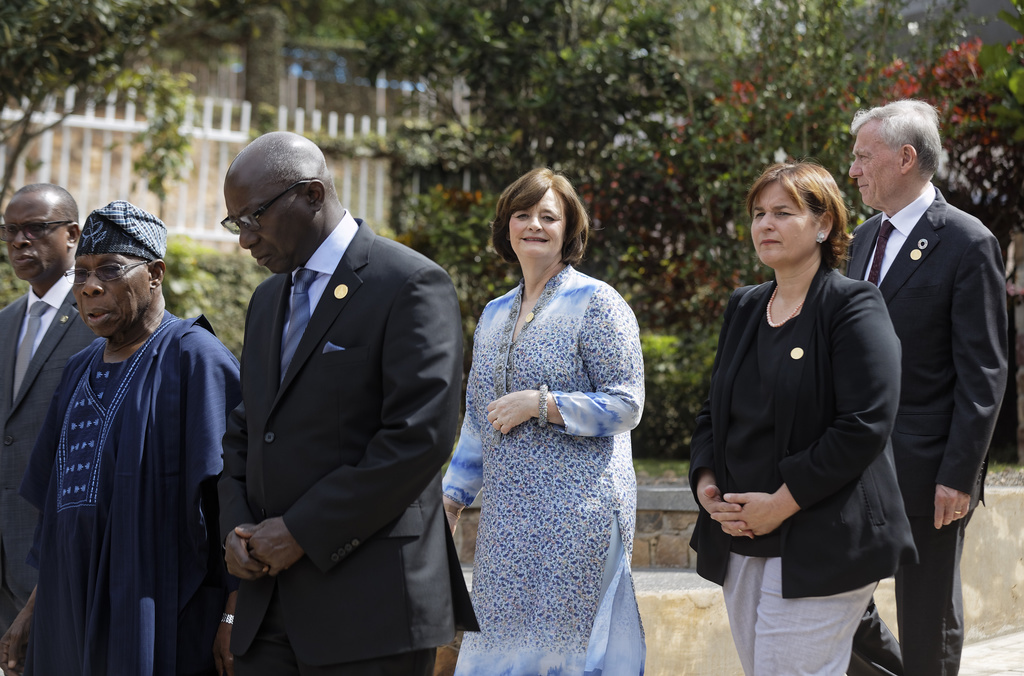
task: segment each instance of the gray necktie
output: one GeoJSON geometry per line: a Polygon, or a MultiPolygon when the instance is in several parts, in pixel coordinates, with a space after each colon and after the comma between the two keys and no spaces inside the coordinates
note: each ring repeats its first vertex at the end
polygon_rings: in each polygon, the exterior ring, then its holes
{"type": "Polygon", "coordinates": [[[16,398],[32,357],[34,344],[41,324],[41,316],[49,307],[45,302],[37,301],[29,308],[29,317],[26,331],[18,349],[14,373],[12,397],[16,398]]]}
{"type": "Polygon", "coordinates": [[[292,289],[291,308],[288,330],[282,343],[282,351],[280,376],[282,381],[295,352],[297,346],[308,323],[310,316],[308,290],[311,284],[316,278],[318,272],[301,267],[296,273],[292,289]]]}

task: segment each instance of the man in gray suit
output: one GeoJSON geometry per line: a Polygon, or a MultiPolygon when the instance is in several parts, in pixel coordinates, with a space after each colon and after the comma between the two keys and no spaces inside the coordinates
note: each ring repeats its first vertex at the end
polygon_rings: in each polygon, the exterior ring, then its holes
{"type": "Polygon", "coordinates": [[[849,675],[890,674],[945,676],[957,674],[965,632],[959,566],[966,525],[982,496],[988,448],[1005,390],[1007,375],[1007,316],[1004,271],[1000,247],[994,236],[979,220],[948,204],[931,182],[941,151],[936,110],[924,102],[907,100],[857,113],[850,128],[856,137],[850,176],[856,180],[865,204],[881,211],[856,229],[850,250],[849,277],[876,282],[884,298],[902,347],[902,376],[900,402],[892,440],[899,485],[919,556],[919,563],[902,567],[896,574],[896,599],[900,639],[898,646],[871,606],[856,636],[849,675]]]}
{"type": "Polygon", "coordinates": [[[16,276],[29,283],[29,292],[0,312],[0,512],[0,635],[4,634],[27,601],[36,583],[36,570],[25,563],[38,518],[37,512],[17,493],[28,459],[68,357],[86,347],[96,336],[82,323],[71,292],[72,284],[62,274],[73,266],[80,231],[77,203],[65,189],[52,184],[33,184],[17,190],[7,206],[0,231],[16,276]]]}

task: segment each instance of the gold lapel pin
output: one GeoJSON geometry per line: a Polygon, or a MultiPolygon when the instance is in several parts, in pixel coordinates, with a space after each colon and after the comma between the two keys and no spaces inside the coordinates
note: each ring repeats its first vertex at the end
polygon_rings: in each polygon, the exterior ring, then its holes
{"type": "Polygon", "coordinates": [[[58,321],[62,324],[66,323],[69,319],[69,315],[62,315],[58,321]]]}
{"type": "Polygon", "coordinates": [[[792,359],[797,360],[801,359],[804,355],[804,351],[801,347],[797,347],[792,349],[790,355],[792,359]]]}
{"type": "Polygon", "coordinates": [[[921,259],[922,253],[920,249],[915,249],[910,252],[910,256],[912,260],[916,261],[921,259]]]}
{"type": "Polygon", "coordinates": [[[345,284],[339,284],[334,291],[334,295],[338,300],[342,299],[346,297],[348,293],[348,286],[345,284]]]}

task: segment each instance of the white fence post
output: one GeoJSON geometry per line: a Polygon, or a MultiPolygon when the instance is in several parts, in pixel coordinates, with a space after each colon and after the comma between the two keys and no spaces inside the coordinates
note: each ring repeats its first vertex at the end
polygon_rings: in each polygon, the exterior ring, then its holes
{"type": "MultiPolygon", "coordinates": [[[[179,232],[183,232],[187,230],[187,222],[186,217],[188,205],[188,180],[183,180],[178,183],[179,197],[177,210],[176,227],[179,232]]],[[[193,129],[195,98],[190,96],[186,108],[184,126],[187,129],[193,129]]]]}
{"type": "MultiPolygon", "coordinates": [[[[365,157],[361,157],[359,163],[359,193],[358,202],[359,208],[358,213],[360,217],[366,217],[368,213],[368,202],[367,198],[369,171],[369,160],[365,157]]],[[[362,137],[369,135],[371,127],[371,121],[369,116],[362,116],[361,121],[360,133],[362,137]]]]}
{"type": "Polygon", "coordinates": [[[86,125],[83,132],[80,177],[80,187],[77,198],[78,203],[86,208],[86,213],[90,212],[89,205],[90,166],[92,143],[92,129],[94,125],[95,101],[89,100],[86,102],[85,119],[86,125]]]}
{"type": "Polygon", "coordinates": [[[136,108],[134,101],[127,101],[125,108],[125,115],[126,129],[121,146],[121,159],[120,180],[118,194],[118,199],[122,199],[129,200],[131,190],[130,186],[132,170],[132,154],[133,140],[131,136],[133,132],[129,131],[134,127],[135,120],[136,108]]]}
{"type": "Polygon", "coordinates": [[[115,122],[116,106],[116,93],[112,92],[106,97],[105,104],[104,120],[106,123],[102,136],[99,202],[102,207],[110,202],[109,193],[112,156],[113,133],[112,129],[115,122]]]}
{"type": "MultiPolygon", "coordinates": [[[[384,214],[385,170],[384,162],[381,160],[376,160],[375,195],[375,223],[383,224],[385,218],[384,214]]],[[[377,121],[377,134],[382,137],[386,136],[387,128],[387,121],[385,117],[379,117],[377,121]]]]}
{"type": "MultiPolygon", "coordinates": [[[[345,208],[352,210],[351,197],[352,171],[352,160],[346,157],[342,162],[343,169],[342,192],[342,203],[345,208]]],[[[346,113],[344,125],[344,138],[348,141],[354,140],[354,115],[346,113]]]]}
{"type": "MultiPolygon", "coordinates": [[[[58,179],[58,184],[64,187],[68,187],[70,167],[70,157],[71,143],[70,128],[67,124],[63,124],[61,130],[61,148],[60,165],[58,179]]],[[[65,92],[64,99],[63,111],[65,115],[69,115],[73,112],[75,103],[76,91],[75,87],[68,87],[65,92]]]]}
{"type": "MultiPolygon", "coordinates": [[[[133,174],[133,157],[139,152],[152,152],[153,148],[135,149],[134,138],[156,116],[150,101],[144,110],[137,107],[132,93],[122,102],[112,94],[104,100],[79,101],[80,110],[76,112],[76,89],[70,88],[48,99],[31,121],[36,126],[55,125],[61,128],[46,129],[29,147],[27,155],[14,165],[11,185],[16,188],[27,183],[56,181],[74,194],[83,216],[113,199],[126,199],[161,216],[173,234],[187,234],[204,240],[233,241],[233,236],[216,226],[224,208],[222,184],[232,157],[250,140],[252,109],[250,102],[204,96],[201,112],[196,98],[189,98],[180,131],[192,141],[192,169],[172,179],[164,204],[148,191],[147,177],[133,174]],[[101,117],[97,116],[96,108],[102,102],[105,108],[101,117]],[[94,149],[93,135],[99,133],[101,141],[94,149]]],[[[386,113],[389,82],[381,71],[374,82],[376,115],[343,114],[316,108],[316,83],[307,80],[303,93],[293,77],[284,89],[296,103],[301,92],[306,107],[278,107],[278,129],[292,128],[296,133],[326,133],[331,139],[342,135],[350,147],[362,147],[372,133],[384,137],[389,129],[386,113]]],[[[390,205],[388,162],[361,152],[335,162],[342,204],[359,217],[372,218],[376,224],[384,225],[390,205]]],[[[1,108],[4,120],[16,120],[21,113],[15,109],[1,108]]],[[[8,155],[10,149],[0,145],[0,165],[8,155]]],[[[430,89],[416,93],[424,100],[431,99],[430,89]]],[[[413,177],[413,192],[418,192],[419,175],[413,177]]]]}
{"type": "MultiPolygon", "coordinates": [[[[42,135],[40,141],[40,162],[38,172],[38,181],[42,183],[49,183],[51,178],[52,168],[53,142],[54,134],[52,129],[48,129],[42,135]]],[[[55,97],[51,95],[45,98],[43,109],[45,117],[50,118],[53,116],[56,102],[55,97]]]]}

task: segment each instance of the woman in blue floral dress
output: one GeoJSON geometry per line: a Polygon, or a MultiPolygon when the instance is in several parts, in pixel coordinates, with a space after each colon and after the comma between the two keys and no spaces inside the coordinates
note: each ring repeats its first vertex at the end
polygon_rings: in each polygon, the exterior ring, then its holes
{"type": "Polygon", "coordinates": [[[590,219],[569,180],[544,168],[530,171],[506,189],[499,200],[492,228],[492,245],[505,260],[521,264],[523,279],[519,286],[486,306],[476,328],[464,423],[457,448],[443,485],[445,505],[453,530],[461,510],[483,490],[473,581],[473,600],[482,631],[465,635],[455,676],[634,676],[644,673],[645,644],[630,571],[637,495],[629,433],[640,421],[644,398],[643,361],[635,316],[621,296],[608,285],[574,270],[585,250],[590,219]]]}

